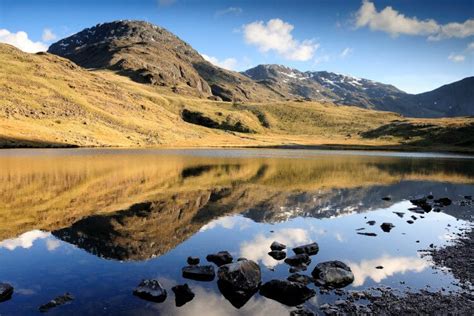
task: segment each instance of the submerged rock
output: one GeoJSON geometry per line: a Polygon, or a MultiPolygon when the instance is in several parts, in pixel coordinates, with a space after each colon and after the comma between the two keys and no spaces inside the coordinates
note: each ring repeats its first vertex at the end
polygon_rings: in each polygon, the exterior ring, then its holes
{"type": "Polygon", "coordinates": [[[194,257],[190,256],[187,259],[188,266],[189,265],[198,265],[200,263],[200,259],[198,257],[194,257]]]}
{"type": "Polygon", "coordinates": [[[253,261],[249,260],[242,260],[235,263],[232,263],[221,266],[218,270],[218,285],[219,289],[225,298],[229,300],[234,307],[240,308],[257,292],[261,282],[261,271],[259,265],[253,261]]]}
{"type": "Polygon", "coordinates": [[[286,245],[283,244],[276,241],[275,241],[271,244],[270,249],[273,250],[278,250],[280,251],[286,249],[286,245]]]}
{"type": "Polygon", "coordinates": [[[308,265],[311,263],[311,258],[305,253],[300,253],[302,254],[297,254],[293,256],[289,257],[284,260],[284,262],[291,266],[299,266],[303,264],[308,265]]]}
{"type": "Polygon", "coordinates": [[[294,273],[287,277],[287,281],[302,283],[300,284],[307,285],[313,282],[313,278],[307,275],[296,273],[294,273]]]}
{"type": "Polygon", "coordinates": [[[189,287],[187,283],[183,285],[177,285],[171,288],[175,295],[175,303],[177,307],[183,306],[185,304],[193,299],[195,295],[189,287]]]}
{"type": "Polygon", "coordinates": [[[134,295],[141,298],[146,300],[160,303],[166,300],[167,294],[166,290],[162,287],[158,280],[152,279],[150,280],[143,280],[137,287],[133,292],[134,295]]]}
{"type": "Polygon", "coordinates": [[[63,305],[73,300],[74,298],[70,293],[66,293],[64,294],[59,296],[53,299],[47,303],[40,306],[39,309],[40,312],[46,312],[53,308],[57,307],[58,306],[63,305]]]}
{"type": "Polygon", "coordinates": [[[318,253],[319,249],[319,247],[317,243],[315,242],[312,243],[300,246],[293,248],[294,253],[296,254],[300,254],[315,255],[318,253]]]}
{"type": "Polygon", "coordinates": [[[215,271],[214,266],[210,265],[199,266],[197,265],[191,265],[182,268],[182,277],[190,279],[200,281],[210,281],[214,280],[215,276],[215,271]]]}
{"type": "Polygon", "coordinates": [[[389,232],[396,226],[391,223],[384,223],[380,226],[381,228],[384,232],[389,232]]]}
{"type": "Polygon", "coordinates": [[[215,254],[209,254],[206,258],[207,261],[216,264],[217,266],[221,266],[225,264],[231,263],[233,260],[233,258],[231,254],[227,251],[221,251],[215,254]]]}
{"type": "Polygon", "coordinates": [[[278,250],[273,250],[269,252],[268,251],[268,256],[269,255],[276,260],[281,260],[286,258],[286,252],[278,250]]]}
{"type": "Polygon", "coordinates": [[[294,306],[299,305],[303,303],[315,295],[315,291],[302,284],[297,282],[293,282],[286,280],[278,280],[274,279],[262,285],[260,289],[260,294],[266,297],[277,301],[283,304],[290,306],[294,306]]]}
{"type": "Polygon", "coordinates": [[[0,283],[0,302],[3,302],[8,300],[12,297],[14,290],[13,286],[7,283],[0,283]]]}
{"type": "Polygon", "coordinates": [[[326,261],[328,262],[318,263],[312,272],[312,275],[315,281],[315,284],[326,287],[337,288],[345,287],[350,284],[354,281],[354,276],[349,266],[340,261],[326,261]]]}

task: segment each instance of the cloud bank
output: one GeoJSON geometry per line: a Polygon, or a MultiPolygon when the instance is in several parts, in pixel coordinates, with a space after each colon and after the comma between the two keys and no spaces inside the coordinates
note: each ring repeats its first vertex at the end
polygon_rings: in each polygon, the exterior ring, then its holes
{"type": "Polygon", "coordinates": [[[25,52],[31,53],[35,53],[41,51],[46,51],[48,47],[47,45],[41,42],[35,42],[29,39],[27,32],[20,31],[16,33],[13,33],[6,29],[0,29],[0,43],[4,43],[12,45],[20,49],[25,52]]]}
{"type": "Polygon", "coordinates": [[[243,26],[244,39],[248,44],[256,46],[261,52],[265,53],[271,51],[275,52],[279,55],[288,60],[301,61],[306,61],[312,58],[319,45],[310,40],[306,40],[300,41],[295,39],[292,34],[294,26],[280,19],[271,19],[266,23],[262,21],[256,21],[243,26]]]}
{"type": "Polygon", "coordinates": [[[209,62],[219,67],[229,70],[235,70],[235,69],[237,65],[237,60],[234,58],[228,58],[221,60],[220,60],[215,57],[206,55],[207,54],[201,54],[204,59],[209,62]]]}

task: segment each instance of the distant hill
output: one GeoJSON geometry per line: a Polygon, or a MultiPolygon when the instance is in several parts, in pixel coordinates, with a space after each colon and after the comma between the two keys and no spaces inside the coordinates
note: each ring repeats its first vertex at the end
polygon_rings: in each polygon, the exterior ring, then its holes
{"type": "Polygon", "coordinates": [[[48,52],[70,59],[80,66],[91,69],[109,69],[129,77],[136,82],[165,87],[177,94],[219,100],[238,102],[261,102],[298,100],[331,102],[341,105],[348,105],[377,110],[390,111],[413,117],[441,117],[468,116],[474,114],[474,81],[472,77],[444,86],[433,91],[415,95],[405,93],[393,86],[366,79],[324,71],[307,71],[303,72],[280,65],[261,65],[240,73],[222,69],[208,62],[188,44],[163,28],[146,22],[125,20],[99,24],[57,42],[50,46],[48,52]]]}

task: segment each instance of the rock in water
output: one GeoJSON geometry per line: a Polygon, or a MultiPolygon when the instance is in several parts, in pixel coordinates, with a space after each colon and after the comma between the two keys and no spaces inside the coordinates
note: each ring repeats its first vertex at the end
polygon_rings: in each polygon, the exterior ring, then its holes
{"type": "Polygon", "coordinates": [[[300,254],[315,255],[318,253],[319,249],[319,247],[317,243],[315,242],[312,243],[300,246],[293,248],[294,253],[296,254],[300,254]]]}
{"type": "Polygon", "coordinates": [[[285,258],[286,256],[286,252],[277,250],[273,250],[268,253],[268,255],[269,255],[276,260],[281,260],[285,258]]]}
{"type": "Polygon", "coordinates": [[[222,265],[231,263],[233,261],[233,257],[231,256],[229,252],[225,251],[221,251],[215,254],[210,254],[206,257],[207,261],[211,262],[217,265],[218,266],[222,266],[222,265]]]}
{"type": "Polygon", "coordinates": [[[190,279],[200,281],[210,281],[214,280],[215,276],[215,273],[214,266],[210,265],[201,266],[195,265],[191,265],[182,268],[182,277],[190,279]]]}
{"type": "Polygon", "coordinates": [[[232,263],[221,266],[218,270],[218,287],[225,298],[230,301],[233,306],[237,308],[241,307],[257,292],[261,282],[261,271],[259,265],[253,261],[249,260],[242,260],[235,263],[232,263]]]}
{"type": "Polygon", "coordinates": [[[162,287],[158,280],[152,279],[150,280],[142,280],[141,282],[133,292],[134,295],[146,300],[155,302],[160,303],[166,300],[167,294],[166,290],[162,287]]]}
{"type": "Polygon", "coordinates": [[[283,244],[276,241],[275,241],[271,244],[270,249],[273,250],[278,250],[280,251],[286,249],[286,245],[283,244]]]}
{"type": "Polygon", "coordinates": [[[384,232],[390,232],[392,228],[393,229],[395,226],[391,223],[384,223],[380,226],[381,228],[384,232]]]}
{"type": "Polygon", "coordinates": [[[386,201],[390,201],[391,199],[391,197],[387,196],[385,197],[383,197],[382,200],[386,201]]]}
{"type": "Polygon", "coordinates": [[[435,203],[445,206],[448,206],[452,204],[452,203],[451,199],[445,197],[443,198],[442,198],[434,200],[435,203]]]}
{"type": "Polygon", "coordinates": [[[376,233],[368,232],[357,232],[357,234],[361,235],[374,237],[378,235],[376,233]]]}
{"type": "Polygon", "coordinates": [[[303,253],[304,254],[299,254],[289,257],[284,260],[284,262],[291,266],[299,266],[303,264],[308,265],[311,263],[311,259],[307,254],[303,253]]]}
{"type": "Polygon", "coordinates": [[[198,257],[194,257],[190,256],[187,259],[188,266],[189,265],[198,265],[200,263],[200,259],[198,257]]]}
{"type": "Polygon", "coordinates": [[[0,302],[3,302],[8,300],[12,297],[14,290],[14,289],[10,284],[6,283],[0,283],[0,302]]]}
{"type": "Polygon", "coordinates": [[[321,286],[333,288],[339,288],[344,287],[350,284],[354,281],[354,276],[351,270],[347,265],[340,261],[330,261],[317,264],[312,273],[314,279],[316,284],[321,286]]]}
{"type": "Polygon", "coordinates": [[[303,307],[296,310],[294,310],[290,312],[290,316],[315,316],[316,314],[312,311],[306,308],[307,307],[303,307]]]}
{"type": "Polygon", "coordinates": [[[55,298],[47,303],[40,306],[39,309],[40,312],[46,312],[53,308],[57,307],[58,306],[63,305],[73,300],[74,298],[70,293],[66,293],[62,295],[55,298]]]}
{"type": "Polygon", "coordinates": [[[403,212],[392,212],[398,216],[398,217],[403,218],[405,213],[403,212]]]}
{"type": "Polygon", "coordinates": [[[286,280],[276,280],[276,279],[265,283],[261,286],[260,290],[260,294],[266,297],[277,301],[283,304],[290,306],[294,306],[299,305],[303,303],[315,295],[315,291],[302,284],[297,282],[293,282],[286,280]]]}
{"type": "Polygon", "coordinates": [[[183,306],[185,304],[193,299],[195,295],[189,287],[187,283],[183,285],[177,285],[171,288],[175,295],[175,303],[177,307],[183,306]]]}
{"type": "Polygon", "coordinates": [[[366,223],[372,226],[375,225],[376,221],[372,220],[368,221],[366,223]]]}
{"type": "Polygon", "coordinates": [[[287,281],[302,283],[300,284],[307,285],[314,281],[313,280],[310,276],[297,273],[294,273],[287,277],[287,281]]]}

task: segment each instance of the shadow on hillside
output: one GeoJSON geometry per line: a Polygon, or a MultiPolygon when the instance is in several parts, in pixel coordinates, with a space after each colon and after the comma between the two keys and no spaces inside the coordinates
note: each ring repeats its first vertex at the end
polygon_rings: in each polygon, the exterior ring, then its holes
{"type": "Polygon", "coordinates": [[[453,126],[453,127],[448,126],[446,127],[423,123],[418,124],[404,121],[394,121],[390,123],[369,131],[361,133],[362,138],[372,139],[389,136],[402,138],[404,140],[404,144],[414,146],[439,146],[472,147],[474,144],[474,123],[472,124],[460,127],[453,126]]]}
{"type": "Polygon", "coordinates": [[[78,147],[77,145],[57,142],[40,141],[23,139],[3,136],[0,136],[0,148],[74,148],[78,147]]]}

